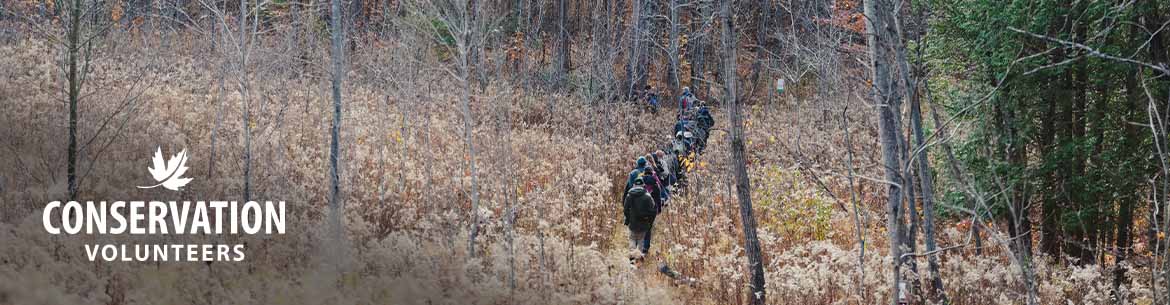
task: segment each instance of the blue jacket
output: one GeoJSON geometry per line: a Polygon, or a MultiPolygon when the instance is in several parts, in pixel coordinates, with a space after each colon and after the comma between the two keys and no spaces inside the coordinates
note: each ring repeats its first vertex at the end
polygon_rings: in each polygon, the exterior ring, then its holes
{"type": "Polygon", "coordinates": [[[710,113],[708,107],[704,106],[699,108],[696,118],[699,124],[699,127],[704,129],[709,128],[714,125],[713,117],[710,113]]]}

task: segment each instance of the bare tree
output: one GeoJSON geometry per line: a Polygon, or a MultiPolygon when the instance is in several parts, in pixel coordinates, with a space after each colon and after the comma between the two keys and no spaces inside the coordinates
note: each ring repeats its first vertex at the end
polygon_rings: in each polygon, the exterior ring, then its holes
{"type": "Polygon", "coordinates": [[[666,4],[665,14],[657,14],[652,16],[653,19],[661,20],[665,22],[668,36],[665,46],[656,39],[649,39],[652,44],[662,50],[666,58],[667,69],[665,69],[666,82],[670,93],[677,92],[680,86],[678,77],[680,45],[679,41],[682,28],[680,12],[691,4],[689,3],[682,3],[678,0],[668,0],[666,4]]]}
{"type": "Polygon", "coordinates": [[[77,139],[78,105],[81,95],[82,79],[84,72],[80,72],[79,61],[83,60],[88,63],[89,50],[87,46],[85,55],[81,54],[83,45],[89,42],[83,42],[81,35],[83,25],[82,17],[82,0],[72,0],[71,5],[71,11],[68,26],[67,48],[68,90],[69,115],[68,128],[68,147],[67,184],[69,200],[77,200],[77,169],[78,147],[77,139]],[[86,59],[80,59],[84,55],[86,59]]]}
{"type": "MultiPolygon", "coordinates": [[[[682,41],[685,34],[685,39],[692,42],[687,45],[694,45],[709,33],[712,26],[713,16],[704,16],[696,14],[690,19],[693,28],[683,21],[683,13],[694,7],[702,5],[703,0],[682,1],[678,0],[668,0],[666,6],[664,14],[655,14],[653,18],[664,22],[668,37],[665,45],[654,38],[649,41],[664,53],[667,66],[665,70],[666,81],[670,93],[669,96],[678,91],[682,85],[682,80],[680,76],[680,58],[684,46],[682,41]]],[[[692,54],[696,47],[690,47],[692,54]]],[[[693,77],[688,74],[688,78],[693,77]]]]}
{"type": "Polygon", "coordinates": [[[344,48],[342,19],[341,0],[331,0],[331,43],[332,47],[331,58],[332,65],[331,78],[331,88],[333,107],[329,163],[330,161],[330,222],[335,240],[340,240],[342,234],[341,223],[341,209],[339,179],[339,149],[342,99],[341,90],[342,83],[345,72],[344,61],[344,48]]]}
{"type": "Polygon", "coordinates": [[[761,305],[766,303],[765,282],[762,257],[759,240],[757,236],[755,218],[753,214],[750,179],[748,175],[745,161],[746,157],[743,135],[743,121],[740,106],[737,100],[736,91],[736,41],[733,23],[731,16],[731,0],[722,0],[720,14],[723,32],[723,40],[722,47],[724,55],[722,62],[723,74],[727,105],[731,123],[731,163],[734,167],[734,171],[736,183],[736,194],[739,202],[745,241],[745,250],[748,257],[749,269],[751,273],[750,287],[751,291],[751,304],[757,304],[761,305]]]}
{"type": "Polygon", "coordinates": [[[475,0],[465,3],[458,1],[419,1],[410,3],[415,12],[442,22],[442,27],[435,23],[430,23],[414,29],[421,35],[434,41],[440,47],[448,50],[454,55],[452,65],[440,67],[460,85],[460,106],[463,118],[464,139],[467,150],[467,172],[471,180],[470,190],[471,208],[469,212],[470,230],[468,242],[468,251],[471,256],[475,256],[476,239],[479,232],[479,199],[476,157],[473,133],[475,125],[470,106],[473,99],[471,81],[476,62],[474,57],[478,50],[484,43],[483,27],[485,23],[481,23],[480,18],[475,18],[480,9],[475,0]]]}
{"type": "MultiPolygon", "coordinates": [[[[920,98],[916,96],[910,99],[910,112],[911,128],[915,141],[914,158],[919,184],[919,189],[922,200],[924,220],[923,225],[924,240],[928,258],[930,277],[931,291],[929,295],[934,301],[946,302],[946,296],[939,270],[940,266],[938,261],[936,235],[934,225],[934,192],[933,177],[928,158],[926,140],[923,131],[920,98]]],[[[910,94],[918,95],[917,90],[910,94]]]]}
{"type": "MultiPolygon", "coordinates": [[[[688,45],[688,53],[691,58],[691,69],[690,73],[691,83],[691,88],[693,92],[698,92],[699,85],[703,85],[703,87],[708,89],[704,91],[709,93],[709,86],[695,81],[703,79],[705,72],[705,52],[707,48],[707,39],[701,35],[697,35],[692,38],[688,45]]],[[[707,1],[698,1],[697,5],[695,5],[692,14],[692,20],[696,18],[704,18],[705,14],[711,13],[709,10],[710,7],[707,1]]],[[[706,32],[701,30],[700,23],[696,22],[690,23],[691,33],[697,33],[706,32]]],[[[715,18],[705,18],[705,20],[712,20],[715,18]]]]}
{"type": "MultiPolygon", "coordinates": [[[[914,31],[914,37],[916,41],[916,54],[913,69],[907,67],[905,73],[910,73],[908,92],[910,96],[910,110],[911,132],[914,138],[914,148],[912,152],[914,163],[910,166],[914,167],[918,179],[919,193],[922,199],[923,211],[923,227],[924,241],[926,249],[930,279],[930,292],[928,296],[932,302],[941,303],[948,302],[939,269],[940,265],[938,259],[936,234],[935,229],[935,212],[933,172],[930,166],[927,150],[928,146],[923,130],[923,122],[921,106],[921,102],[927,78],[923,52],[925,42],[921,31],[914,31]]],[[[915,18],[920,23],[926,23],[924,12],[926,5],[919,5],[915,18]]]]}
{"type": "Polygon", "coordinates": [[[901,207],[903,192],[903,182],[900,162],[902,158],[899,147],[899,123],[901,96],[897,91],[891,71],[894,64],[898,40],[891,14],[895,12],[887,1],[879,0],[864,0],[864,11],[866,24],[867,44],[870,54],[871,80],[873,84],[871,96],[878,110],[879,118],[879,132],[885,176],[888,186],[886,210],[888,231],[890,244],[890,256],[894,258],[890,284],[892,293],[890,304],[898,304],[901,293],[902,281],[900,268],[902,263],[902,250],[909,246],[904,244],[901,207]]]}
{"type": "Polygon", "coordinates": [[[556,49],[557,57],[555,82],[559,84],[564,82],[571,65],[570,41],[568,30],[566,27],[566,21],[568,18],[567,0],[556,0],[557,12],[557,40],[556,49]]]}
{"type": "Polygon", "coordinates": [[[760,0],[758,3],[758,12],[759,16],[757,21],[758,25],[756,39],[756,57],[753,63],[751,81],[750,85],[755,86],[758,84],[763,61],[768,57],[767,44],[769,17],[771,13],[770,8],[771,0],[760,0]]]}
{"type": "Polygon", "coordinates": [[[628,54],[626,65],[626,77],[627,87],[624,93],[626,97],[630,97],[638,90],[640,90],[645,81],[646,76],[644,63],[645,51],[643,44],[646,39],[645,36],[646,30],[642,27],[644,26],[645,4],[646,0],[630,0],[633,2],[628,37],[630,43],[626,46],[628,54]]]}
{"type": "Polygon", "coordinates": [[[460,71],[462,75],[458,78],[461,84],[462,90],[461,106],[463,115],[464,127],[464,137],[468,152],[468,167],[471,180],[471,200],[472,206],[470,219],[471,223],[471,231],[469,235],[468,248],[469,255],[475,257],[475,244],[479,229],[479,200],[476,161],[476,154],[473,135],[474,119],[471,113],[470,105],[472,97],[472,89],[470,85],[471,70],[478,61],[474,57],[480,44],[474,43],[478,29],[475,17],[478,13],[477,0],[471,0],[470,5],[463,12],[461,31],[463,38],[463,42],[457,42],[460,71]]]}
{"type": "Polygon", "coordinates": [[[239,60],[237,61],[238,83],[238,89],[241,95],[243,112],[244,140],[244,177],[243,200],[247,201],[251,199],[252,157],[251,141],[252,139],[252,125],[253,119],[251,113],[249,95],[248,64],[250,45],[251,40],[247,34],[248,28],[248,15],[247,0],[240,0],[239,7],[239,22],[237,44],[237,52],[239,52],[239,60]]]}
{"type": "MultiPolygon", "coordinates": [[[[80,115],[80,106],[83,100],[94,94],[84,92],[86,82],[93,69],[92,65],[95,49],[101,40],[115,24],[100,17],[105,11],[100,3],[78,0],[64,2],[68,10],[61,23],[65,28],[64,37],[57,37],[57,32],[42,28],[34,19],[17,15],[31,26],[34,32],[49,37],[49,41],[60,42],[65,50],[62,64],[65,76],[66,103],[68,107],[66,173],[66,187],[69,200],[76,200],[82,183],[94,167],[95,163],[126,127],[126,123],[138,107],[138,101],[142,93],[143,79],[137,79],[123,96],[123,100],[117,102],[113,112],[96,119],[98,126],[88,138],[82,138],[79,131],[80,115]],[[124,115],[121,124],[117,124],[115,119],[119,114],[124,115]]],[[[62,5],[54,4],[55,16],[62,5]]],[[[7,11],[0,5],[0,11],[7,11]]]]}

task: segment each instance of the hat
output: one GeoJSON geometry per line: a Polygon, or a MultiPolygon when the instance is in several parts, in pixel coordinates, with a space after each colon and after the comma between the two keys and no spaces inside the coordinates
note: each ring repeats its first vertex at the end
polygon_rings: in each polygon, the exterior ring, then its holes
{"type": "Polygon", "coordinates": [[[644,158],[646,157],[639,157],[636,162],[637,167],[642,168],[640,167],[645,167],[647,160],[644,158]]]}

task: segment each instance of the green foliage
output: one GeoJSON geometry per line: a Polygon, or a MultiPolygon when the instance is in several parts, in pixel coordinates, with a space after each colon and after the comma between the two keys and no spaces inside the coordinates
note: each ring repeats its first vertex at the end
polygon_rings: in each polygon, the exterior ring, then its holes
{"type": "Polygon", "coordinates": [[[763,176],[753,179],[753,201],[764,211],[768,211],[761,218],[762,227],[786,237],[798,239],[809,238],[820,240],[825,240],[831,230],[830,223],[833,206],[831,201],[817,191],[815,187],[806,184],[806,180],[799,171],[795,171],[773,166],[765,169],[763,176]]]}
{"type": "MultiPolygon", "coordinates": [[[[956,156],[968,171],[976,189],[988,199],[993,215],[1005,215],[1009,203],[1019,198],[1039,208],[1041,201],[1056,204],[1041,212],[1059,219],[1060,230],[1094,235],[1115,219],[1116,203],[1122,201],[1139,202],[1145,187],[1141,182],[1153,169],[1149,156],[1151,142],[1148,130],[1136,130],[1132,122],[1145,120],[1145,99],[1134,100],[1127,90],[1133,90],[1134,65],[1089,56],[1085,51],[1012,31],[1011,28],[1089,46],[1101,52],[1141,59],[1149,54],[1145,46],[1133,41],[1148,41],[1149,33],[1133,29],[1145,5],[1116,6],[1106,1],[991,1],[931,0],[938,17],[930,21],[926,62],[935,72],[930,82],[937,102],[961,127],[959,140],[952,142],[956,156]]],[[[965,206],[969,196],[952,181],[944,180],[942,214],[958,214],[954,206],[965,206]]]]}
{"type": "Polygon", "coordinates": [[[447,23],[441,20],[437,19],[430,19],[430,26],[434,33],[436,41],[445,46],[450,47],[455,47],[456,41],[447,23]]]}

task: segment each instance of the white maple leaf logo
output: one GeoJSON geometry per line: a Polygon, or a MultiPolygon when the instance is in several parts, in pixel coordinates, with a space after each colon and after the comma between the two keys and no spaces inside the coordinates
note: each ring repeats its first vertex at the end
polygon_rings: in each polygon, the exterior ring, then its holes
{"type": "Polygon", "coordinates": [[[148,170],[154,179],[160,183],[150,186],[138,186],[138,188],[154,188],[160,186],[171,190],[178,191],[192,180],[192,178],[182,178],[182,176],[188,168],[185,164],[187,160],[185,149],[173,156],[164,163],[163,155],[161,151],[161,146],[156,151],[152,159],[152,167],[148,167],[148,170]]]}

